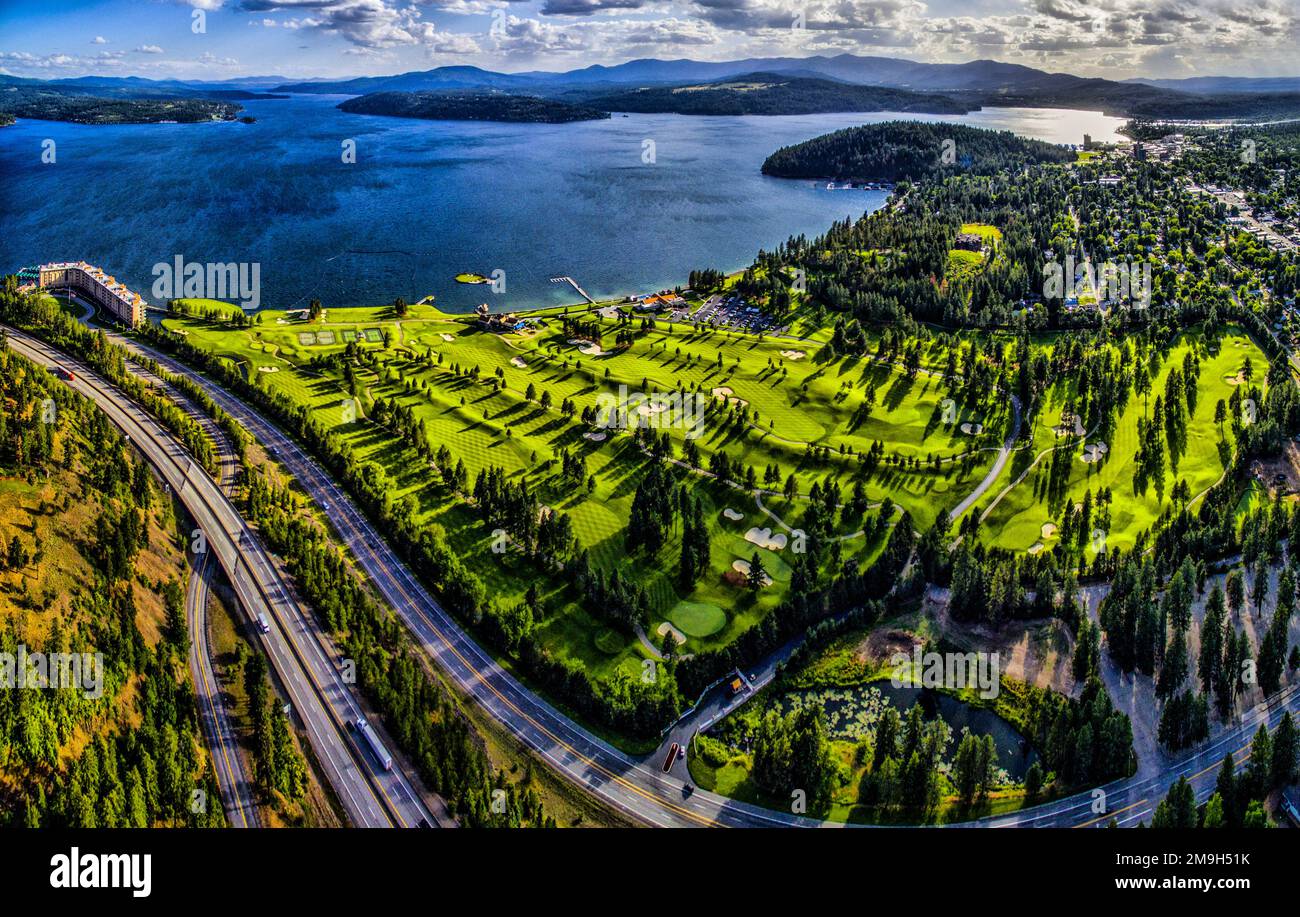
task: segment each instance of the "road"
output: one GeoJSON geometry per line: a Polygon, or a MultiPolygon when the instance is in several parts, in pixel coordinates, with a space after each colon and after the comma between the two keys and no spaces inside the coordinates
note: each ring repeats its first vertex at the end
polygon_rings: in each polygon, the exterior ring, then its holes
{"type": "Polygon", "coordinates": [[[411,826],[432,821],[431,814],[400,769],[384,772],[350,738],[346,724],[363,713],[343,679],[339,667],[325,654],[305,614],[263,546],[218,486],[150,415],[79,361],[23,333],[6,328],[9,346],[21,355],[47,367],[64,366],[76,375],[67,385],[94,401],[157,469],[169,488],[180,497],[206,538],[207,548],[224,570],[251,620],[265,614],[270,631],[262,636],[263,645],[305,729],[313,751],[353,825],[368,827],[411,826]]]}
{"type": "Polygon", "coordinates": [[[402,619],[419,645],[454,682],[554,769],[635,820],[658,826],[742,825],[746,826],[817,825],[818,821],[759,808],[700,791],[686,796],[684,779],[663,775],[653,761],[632,757],[584,730],[521,684],[474,642],[421,584],[350,499],[317,462],[275,426],[213,382],[167,356],[114,333],[111,340],[156,361],[168,371],[191,376],[216,403],[268,449],[324,511],[376,589],[402,619]]]}
{"type": "MultiPolygon", "coordinates": [[[[700,790],[685,794],[687,779],[680,764],[664,775],[659,750],[644,758],[630,756],[578,726],[523,685],[485,652],[422,586],[346,494],[311,456],[275,426],[219,385],[168,356],[117,334],[112,340],[156,361],[169,371],[191,376],[220,407],[270,450],[325,512],[367,575],[437,665],[508,730],[561,774],[633,819],[655,826],[804,827],[835,826],[801,815],[760,808],[700,790]]],[[[1264,715],[1274,727],[1283,709],[1300,709],[1300,693],[1292,687],[1262,713],[1257,709],[1185,761],[1150,777],[1132,777],[1107,785],[1108,811],[1125,825],[1148,818],[1168,787],[1183,773],[1193,777],[1200,799],[1212,793],[1213,772],[1227,747],[1240,755],[1264,715]]],[[[1089,791],[1012,814],[971,822],[972,826],[1087,826],[1100,823],[1092,810],[1095,796],[1089,791]]],[[[757,669],[761,681],[776,664],[770,659],[757,669]]],[[[709,707],[726,707],[715,696],[705,696],[709,707]]],[[[1016,403],[1012,430],[1019,431],[1020,411],[1016,403]]]]}
{"type": "Polygon", "coordinates": [[[1300,711],[1300,685],[1293,685],[1276,694],[1267,704],[1261,704],[1241,716],[1237,722],[1204,745],[1189,751],[1186,758],[1147,778],[1140,774],[1104,786],[1105,810],[1101,815],[1093,811],[1095,791],[1080,793],[1062,800],[1006,815],[987,818],[974,824],[993,827],[1101,827],[1114,818],[1121,827],[1132,827],[1142,823],[1149,823],[1156,807],[1179,777],[1186,776],[1193,785],[1198,803],[1204,802],[1213,794],[1218,771],[1224,756],[1231,752],[1238,767],[1248,759],[1252,739],[1259,726],[1266,722],[1270,730],[1275,729],[1284,712],[1290,711],[1294,719],[1300,711]]]}
{"type": "Polygon", "coordinates": [[[1017,396],[1012,395],[1013,419],[1011,432],[999,451],[995,461],[982,481],[959,503],[949,512],[949,519],[955,521],[980,499],[996,480],[1005,466],[1019,434],[1021,419],[1021,406],[1017,396]]]}
{"type": "Polygon", "coordinates": [[[190,638],[189,663],[204,731],[208,738],[209,747],[228,822],[232,827],[259,827],[259,821],[250,778],[246,770],[235,733],[222,699],[222,693],[212,665],[206,618],[206,604],[209,591],[209,578],[215,573],[209,552],[203,555],[192,572],[186,597],[186,615],[190,638]]]}
{"type": "MultiPolygon", "coordinates": [[[[239,828],[260,827],[260,821],[253,791],[253,782],[223,699],[223,694],[213,666],[208,626],[207,607],[213,579],[217,571],[210,552],[197,556],[191,555],[191,573],[185,599],[185,610],[190,643],[189,664],[202,726],[206,736],[228,824],[239,828]]],[[[236,480],[237,458],[230,443],[209,417],[184,399],[176,396],[175,401],[197,422],[203,425],[214,444],[218,459],[217,482],[229,496],[236,480]]],[[[141,368],[128,363],[128,370],[151,383],[170,390],[163,382],[141,368]]]]}

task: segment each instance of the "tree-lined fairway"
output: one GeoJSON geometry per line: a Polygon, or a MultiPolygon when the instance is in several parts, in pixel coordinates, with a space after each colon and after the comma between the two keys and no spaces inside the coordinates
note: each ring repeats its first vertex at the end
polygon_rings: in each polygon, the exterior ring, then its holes
{"type": "MultiPolygon", "coordinates": [[[[594,566],[645,586],[652,610],[647,640],[660,647],[659,625],[666,620],[688,639],[681,653],[726,645],[776,606],[790,579],[790,546],[761,545],[799,528],[812,484],[835,481],[845,499],[858,479],[872,507],[887,498],[924,528],[983,477],[1006,423],[1004,398],[945,409],[946,391],[933,367],[943,361],[938,347],[928,350],[917,373],[865,356],[822,361],[827,336],[769,338],[662,323],[642,331],[638,317],[625,324],[576,308],[570,318],[600,322],[600,348],[574,345],[559,309],[529,315],[539,323],[531,331],[501,335],[481,330],[470,319],[414,304],[400,318],[393,309],[329,309],[322,321],[308,322],[298,313],[263,312],[250,328],[235,328],[198,317],[169,317],[164,324],[196,344],[240,363],[258,385],[285,392],[349,444],[359,462],[374,461],[384,470],[394,500],[414,500],[421,518],[441,525],[467,562],[503,604],[520,603],[533,583],[548,611],[538,628],[541,642],[600,678],[622,671],[634,676],[651,648],[574,602],[560,578],[539,576],[535,565],[513,552],[492,553],[492,534],[473,509],[442,486],[436,473],[373,419],[377,399],[412,410],[434,450],[444,444],[473,478],[494,465],[535,491],[543,504],[568,515],[594,566]],[[682,532],[678,525],[656,557],[629,557],[624,542],[633,495],[644,471],[645,454],[631,436],[616,430],[602,431],[578,420],[583,410],[643,392],[685,392],[711,411],[704,422],[664,426],[679,462],[689,441],[698,449],[703,470],[717,452],[755,471],[763,497],[716,482],[703,471],[685,478],[704,506],[711,548],[708,572],[688,591],[676,579],[682,532]],[[341,353],[352,342],[379,361],[358,366],[352,383],[320,358],[341,353]],[[736,563],[747,563],[757,551],[772,582],[756,592],[746,588],[736,563]],[[860,456],[881,441],[886,459],[873,475],[864,474],[860,456]],[[581,482],[562,477],[561,450],[586,463],[581,482]],[[778,495],[793,473],[799,493],[790,501],[778,495]],[[628,347],[615,345],[619,329],[637,335],[628,347]],[[962,433],[962,423],[980,424],[984,433],[962,433]],[[571,399],[575,414],[567,418],[560,407],[571,399]]],[[[838,519],[841,555],[869,564],[883,547],[884,532],[865,535],[863,514],[838,519]]]]}
{"type": "MultiPolygon", "coordinates": [[[[1138,535],[1152,526],[1163,512],[1176,505],[1172,492],[1175,483],[1184,480],[1193,501],[1216,482],[1224,472],[1234,438],[1228,422],[1221,426],[1214,420],[1218,401],[1228,401],[1238,386],[1228,380],[1236,376],[1247,358],[1255,368],[1254,385],[1261,385],[1267,358],[1247,336],[1233,327],[1210,339],[1192,331],[1181,336],[1161,363],[1158,374],[1152,377],[1151,396],[1146,399],[1131,388],[1101,462],[1084,462],[1085,447],[1104,440],[1091,430],[1072,447],[1066,506],[1080,503],[1089,490],[1095,497],[1099,489],[1108,488],[1114,496],[1104,543],[1106,548],[1131,549],[1138,535]],[[1195,411],[1188,420],[1185,448],[1175,461],[1170,455],[1163,485],[1149,484],[1143,493],[1137,490],[1134,479],[1139,442],[1138,419],[1151,416],[1151,400],[1164,390],[1169,374],[1192,351],[1200,361],[1195,411]]],[[[1056,537],[1044,535],[1044,524],[1060,524],[1060,510],[1053,514],[1045,489],[1053,454],[1044,450],[1068,448],[1066,439],[1056,433],[1063,411],[1074,396],[1074,379],[1064,379],[1051,386],[1033,429],[1032,446],[1019,452],[990,493],[1002,497],[982,521],[983,538],[990,544],[1022,552],[1039,543],[1050,550],[1056,537]],[[1020,483],[1006,490],[1036,458],[1037,462],[1020,483]]]]}

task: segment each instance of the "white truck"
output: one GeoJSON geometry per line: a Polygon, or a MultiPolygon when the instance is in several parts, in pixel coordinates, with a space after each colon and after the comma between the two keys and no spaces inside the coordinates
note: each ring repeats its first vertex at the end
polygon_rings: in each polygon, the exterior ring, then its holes
{"type": "Polygon", "coordinates": [[[374,755],[383,770],[388,771],[392,769],[392,758],[379,740],[373,729],[362,715],[355,720],[355,728],[362,740],[361,744],[374,755]]]}

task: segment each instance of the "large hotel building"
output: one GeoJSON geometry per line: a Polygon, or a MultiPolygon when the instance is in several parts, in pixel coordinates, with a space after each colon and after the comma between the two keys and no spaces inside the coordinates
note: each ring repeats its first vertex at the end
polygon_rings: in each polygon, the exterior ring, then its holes
{"type": "Polygon", "coordinates": [[[131,327],[141,324],[145,319],[146,302],[138,295],[99,268],[84,261],[45,264],[40,266],[38,284],[41,289],[70,288],[82,294],[110,313],[119,321],[131,327]]]}

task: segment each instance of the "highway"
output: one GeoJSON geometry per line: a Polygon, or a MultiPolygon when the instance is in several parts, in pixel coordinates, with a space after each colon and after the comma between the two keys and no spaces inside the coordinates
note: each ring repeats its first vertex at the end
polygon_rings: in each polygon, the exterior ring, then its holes
{"type": "Polygon", "coordinates": [[[270,661],[302,722],[315,755],[352,824],[364,827],[409,827],[432,822],[432,815],[399,768],[385,772],[353,743],[346,726],[363,712],[343,680],[339,669],[317,640],[314,629],[275,564],[221,489],[150,415],[79,361],[21,332],[6,328],[9,346],[21,355],[47,367],[64,366],[76,376],[66,384],[94,401],[157,469],[169,488],[178,495],[206,537],[207,548],[224,570],[251,620],[264,614],[270,630],[261,637],[270,661]]]}
{"type": "Polygon", "coordinates": [[[212,666],[205,612],[210,578],[214,572],[210,554],[204,554],[192,571],[186,596],[186,615],[190,639],[189,663],[204,731],[208,738],[209,747],[228,822],[232,827],[259,827],[259,822],[250,779],[238,746],[238,741],[221,697],[221,691],[212,666]]]}
{"type": "Polygon", "coordinates": [[[662,774],[654,762],[635,759],[579,727],[524,686],[472,640],[415,577],[345,493],[319,465],[278,428],[216,384],[168,356],[117,334],[110,334],[111,340],[159,363],[167,371],[190,376],[202,386],[209,397],[263,444],[321,507],[379,593],[401,617],[421,647],[441,669],[519,739],[563,775],[637,821],[658,826],[738,825],[743,826],[817,825],[821,822],[744,804],[701,791],[686,796],[684,780],[662,774]]]}
{"type": "MultiPolygon", "coordinates": [[[[685,778],[663,774],[659,755],[635,759],[574,723],[501,668],[432,597],[332,478],[286,434],[216,383],[166,355],[114,333],[113,340],[179,374],[187,374],[202,386],[207,394],[277,458],[326,513],[364,571],[437,665],[511,732],[560,773],[625,814],[646,824],[660,826],[800,827],[835,826],[806,816],[760,808],[700,790],[687,794],[685,778]]],[[[969,823],[974,826],[1086,826],[1103,823],[1112,815],[1124,825],[1146,820],[1180,774],[1192,778],[1201,800],[1212,793],[1215,769],[1228,749],[1241,756],[1262,719],[1275,727],[1284,709],[1300,709],[1300,693],[1293,687],[1275,698],[1271,706],[1248,711],[1238,723],[1178,764],[1165,767],[1157,776],[1128,778],[1106,786],[1106,813],[1100,817],[1093,811],[1094,794],[1088,791],[1022,811],[969,823]]]]}
{"type": "MultiPolygon", "coordinates": [[[[206,736],[228,824],[233,827],[246,828],[260,826],[251,777],[223,699],[222,690],[213,668],[207,617],[207,603],[216,569],[210,551],[199,555],[190,554],[191,572],[185,599],[185,613],[190,641],[189,666],[199,708],[201,723],[206,736]]],[[[217,482],[228,495],[232,492],[237,474],[237,458],[230,443],[208,416],[184,399],[175,396],[174,401],[209,433],[219,459],[217,482]]],[[[150,383],[169,388],[146,370],[127,363],[128,370],[150,383]]]]}
{"type": "Polygon", "coordinates": [[[1104,813],[1094,813],[1095,791],[1088,791],[1060,800],[1010,814],[983,819],[974,824],[993,827],[1105,827],[1113,817],[1120,827],[1133,827],[1150,821],[1156,807],[1179,778],[1185,776],[1193,784],[1198,804],[1213,795],[1218,772],[1224,757],[1231,752],[1238,767],[1248,760],[1253,737],[1260,725],[1265,723],[1274,730],[1285,712],[1290,711],[1294,719],[1300,711],[1300,683],[1283,689],[1268,702],[1247,711],[1232,725],[1203,745],[1185,752],[1182,759],[1161,769],[1156,775],[1144,777],[1140,774],[1100,787],[1105,795],[1104,813]]]}

